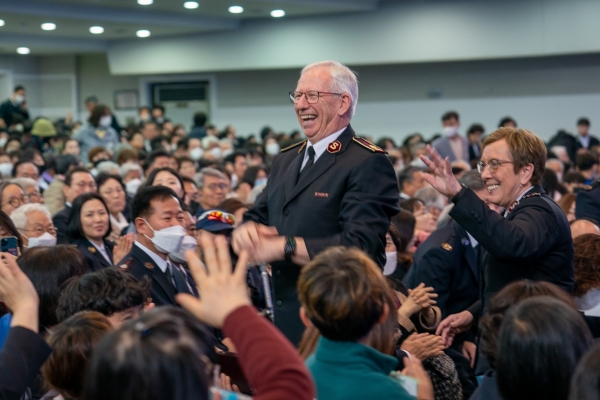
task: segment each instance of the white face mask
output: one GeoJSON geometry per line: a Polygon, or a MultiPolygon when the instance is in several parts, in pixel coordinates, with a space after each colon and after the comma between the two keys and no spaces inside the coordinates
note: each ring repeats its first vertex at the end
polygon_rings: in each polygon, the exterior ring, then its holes
{"type": "Polygon", "coordinates": [[[278,143],[274,142],[270,143],[265,146],[265,150],[268,155],[275,156],[280,153],[280,147],[278,143]]]}
{"type": "Polygon", "coordinates": [[[110,127],[112,122],[112,116],[108,115],[109,116],[102,116],[99,121],[99,125],[102,127],[110,127]]]}
{"type": "Polygon", "coordinates": [[[13,168],[13,164],[11,163],[0,163],[0,174],[1,172],[3,178],[5,179],[10,178],[13,168]]]}
{"type": "Polygon", "coordinates": [[[125,183],[127,193],[131,195],[135,195],[137,192],[142,183],[141,179],[137,178],[135,178],[125,183]]]}
{"type": "Polygon", "coordinates": [[[171,226],[157,231],[152,228],[148,222],[144,219],[147,225],[153,230],[154,234],[153,238],[146,237],[152,241],[158,251],[164,254],[174,253],[178,251],[186,234],[186,230],[180,225],[171,226]]]}
{"type": "Polygon", "coordinates": [[[35,238],[29,238],[23,234],[22,235],[26,238],[28,239],[28,244],[27,248],[29,249],[33,247],[42,246],[55,246],[58,239],[47,232],[44,233],[44,234],[39,237],[35,238]]]}
{"type": "Polygon", "coordinates": [[[218,159],[222,158],[221,157],[221,149],[218,147],[216,147],[210,150],[210,152],[218,159]]]}
{"type": "Polygon", "coordinates": [[[22,95],[16,95],[15,98],[15,103],[20,105],[21,104],[25,101],[25,97],[22,95]]]}
{"type": "Polygon", "coordinates": [[[397,266],[397,252],[386,252],[386,263],[384,267],[383,274],[387,276],[391,274],[396,270],[397,266]]]}
{"type": "Polygon", "coordinates": [[[222,157],[225,158],[230,155],[233,154],[233,150],[232,149],[229,149],[222,151],[222,157]]]}
{"type": "Polygon", "coordinates": [[[457,135],[458,131],[458,127],[454,126],[443,127],[443,134],[448,137],[451,137],[457,135]]]}
{"type": "Polygon", "coordinates": [[[190,150],[190,158],[192,158],[192,160],[196,161],[200,160],[202,156],[204,153],[203,149],[199,147],[197,147],[190,150]]]}
{"type": "Polygon", "coordinates": [[[189,250],[195,251],[197,244],[197,239],[191,236],[187,235],[184,237],[179,250],[173,253],[168,256],[174,261],[180,263],[186,262],[185,255],[186,251],[189,250]]]}
{"type": "Polygon", "coordinates": [[[259,179],[255,180],[255,184],[254,186],[256,187],[266,183],[268,179],[269,178],[261,178],[263,179],[259,179]]]}
{"type": "Polygon", "coordinates": [[[4,138],[0,138],[0,147],[3,148],[6,144],[8,140],[9,139],[2,137],[4,138]]]}

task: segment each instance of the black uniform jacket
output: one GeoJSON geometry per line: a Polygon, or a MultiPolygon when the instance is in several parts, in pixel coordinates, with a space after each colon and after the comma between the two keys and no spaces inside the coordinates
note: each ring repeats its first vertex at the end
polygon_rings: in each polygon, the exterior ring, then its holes
{"type": "Polygon", "coordinates": [[[572,294],[574,283],[574,268],[573,264],[574,252],[569,224],[564,213],[556,203],[546,195],[541,186],[535,186],[525,194],[539,193],[541,195],[524,198],[506,217],[493,211],[470,189],[453,199],[455,205],[449,215],[471,234],[487,252],[483,262],[484,276],[484,309],[489,302],[489,298],[511,282],[523,279],[538,281],[547,281],[555,284],[572,294]]]}
{"type": "Polygon", "coordinates": [[[180,306],[175,300],[176,292],[170,277],[168,273],[163,273],[150,256],[143,251],[135,242],[130,251],[123,260],[115,264],[118,267],[128,271],[139,280],[142,280],[144,276],[148,276],[151,282],[150,292],[152,300],[156,306],[170,305],[175,306],[180,306]]]}
{"type": "MultiPolygon", "coordinates": [[[[113,266],[113,264],[108,262],[98,249],[87,239],[77,239],[71,242],[71,244],[75,245],[80,252],[85,257],[87,268],[86,272],[93,272],[105,268],[113,266]]],[[[112,261],[113,253],[114,243],[103,239],[104,246],[108,255],[112,261]]]]}
{"type": "Polygon", "coordinates": [[[465,310],[479,299],[479,291],[480,269],[477,254],[466,231],[456,221],[452,220],[447,224],[433,232],[417,249],[413,259],[414,263],[404,280],[407,287],[413,288],[421,283],[433,287],[438,295],[436,300],[444,318],[448,316],[465,310]]]}
{"type": "MultiPolygon", "coordinates": [[[[305,142],[291,148],[285,149],[274,159],[266,188],[257,199],[253,208],[245,214],[244,219],[275,227],[280,235],[300,237],[304,239],[310,258],[331,246],[340,246],[356,247],[365,251],[382,267],[385,263],[385,236],[390,224],[390,218],[399,212],[398,200],[399,192],[393,166],[382,150],[355,136],[354,132],[349,125],[337,140],[341,146],[334,151],[325,151],[315,162],[309,171],[297,182],[299,172],[306,149],[305,142]]],[[[298,343],[304,329],[298,315],[299,303],[295,285],[302,267],[282,261],[272,263],[275,311],[275,325],[294,343],[298,343]]]]}
{"type": "Polygon", "coordinates": [[[67,233],[67,229],[71,207],[67,205],[66,207],[53,216],[52,220],[54,225],[57,231],[57,244],[68,244],[67,233]]]}
{"type": "Polygon", "coordinates": [[[575,215],[577,219],[586,219],[594,221],[596,224],[600,224],[600,181],[597,180],[587,187],[579,191],[576,198],[575,215]]]}

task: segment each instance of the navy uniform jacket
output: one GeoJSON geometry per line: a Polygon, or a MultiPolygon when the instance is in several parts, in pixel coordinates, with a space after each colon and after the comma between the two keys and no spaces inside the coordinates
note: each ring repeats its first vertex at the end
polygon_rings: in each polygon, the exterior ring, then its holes
{"type": "Polygon", "coordinates": [[[139,280],[142,280],[144,276],[148,276],[151,282],[150,292],[152,300],[156,306],[170,305],[173,306],[180,306],[175,300],[176,291],[168,272],[163,273],[150,256],[134,243],[130,252],[126,255],[124,259],[114,265],[129,272],[139,280]]]}
{"type": "Polygon", "coordinates": [[[538,193],[542,195],[524,198],[506,218],[490,209],[473,191],[467,190],[453,199],[455,205],[449,215],[471,234],[487,252],[483,263],[484,277],[484,308],[489,302],[490,297],[512,282],[524,279],[536,281],[547,281],[555,284],[572,294],[574,283],[574,251],[569,224],[564,213],[556,203],[546,195],[541,186],[537,185],[525,194],[538,193]]]}
{"type": "Polygon", "coordinates": [[[70,214],[71,210],[71,206],[66,205],[65,208],[60,211],[52,217],[53,224],[57,231],[57,244],[68,244],[67,233],[67,228],[70,214]]]}
{"type": "MultiPolygon", "coordinates": [[[[280,235],[304,238],[310,258],[331,246],[343,246],[356,247],[365,251],[382,267],[385,263],[385,236],[390,224],[390,218],[399,212],[398,200],[399,192],[393,166],[383,151],[375,146],[356,138],[350,125],[338,138],[342,148],[337,153],[323,152],[300,182],[296,182],[306,149],[305,142],[284,150],[274,159],[266,188],[257,199],[253,208],[245,214],[244,219],[275,227],[280,235]]],[[[275,325],[294,343],[298,343],[304,328],[298,315],[299,305],[296,284],[302,266],[279,261],[272,263],[275,311],[275,325]]]]}
{"type": "Polygon", "coordinates": [[[596,224],[600,223],[600,181],[594,182],[588,187],[579,191],[576,198],[575,215],[577,219],[586,219],[594,221],[596,224]]]}
{"type": "MultiPolygon", "coordinates": [[[[88,239],[80,239],[72,240],[71,244],[75,245],[80,252],[85,257],[87,268],[86,272],[93,272],[105,268],[111,267],[114,265],[108,262],[104,257],[88,239]]],[[[113,253],[114,243],[104,240],[103,239],[104,246],[110,258],[112,259],[113,253]]]]}
{"type": "Polygon", "coordinates": [[[479,299],[479,291],[480,269],[476,250],[473,248],[467,232],[455,221],[452,220],[447,224],[433,232],[417,249],[413,259],[414,263],[405,280],[406,287],[413,288],[423,282],[427,286],[433,287],[438,295],[437,305],[441,310],[443,318],[465,310],[479,299]]]}

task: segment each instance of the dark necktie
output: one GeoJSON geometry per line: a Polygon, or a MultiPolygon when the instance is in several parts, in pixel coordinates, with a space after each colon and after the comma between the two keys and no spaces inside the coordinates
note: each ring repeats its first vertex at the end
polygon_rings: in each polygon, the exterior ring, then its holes
{"type": "Polygon", "coordinates": [[[315,150],[314,150],[313,146],[311,146],[307,148],[307,152],[309,157],[306,164],[302,170],[300,172],[298,178],[298,183],[302,178],[303,176],[307,174],[308,170],[311,168],[314,163],[315,150]]]}
{"type": "Polygon", "coordinates": [[[182,273],[177,266],[169,263],[169,268],[174,286],[177,293],[185,293],[190,294],[190,291],[187,285],[187,283],[182,273]]]}

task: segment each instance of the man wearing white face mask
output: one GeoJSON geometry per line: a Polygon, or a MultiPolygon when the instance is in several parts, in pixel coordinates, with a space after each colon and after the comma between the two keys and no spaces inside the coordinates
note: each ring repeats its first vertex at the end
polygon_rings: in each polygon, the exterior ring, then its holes
{"type": "Polygon", "coordinates": [[[433,141],[432,146],[440,155],[443,158],[449,157],[451,163],[452,161],[463,160],[469,163],[469,141],[465,138],[460,136],[458,131],[460,127],[459,117],[458,113],[454,111],[446,112],[442,117],[443,133],[443,137],[433,141]]]}
{"type": "Polygon", "coordinates": [[[115,264],[120,268],[126,270],[140,280],[147,275],[151,281],[151,297],[156,306],[169,305],[178,305],[174,298],[177,293],[193,294],[181,270],[168,258],[169,254],[176,254],[180,249],[186,235],[186,231],[184,227],[184,215],[176,194],[172,189],[162,186],[151,186],[139,190],[133,200],[132,209],[132,219],[138,232],[137,238],[130,252],[120,261],[115,264]]]}
{"type": "Polygon", "coordinates": [[[0,105],[0,127],[13,128],[20,123],[22,128],[22,122],[30,120],[29,114],[25,105],[26,98],[25,95],[25,88],[19,85],[15,87],[12,97],[0,105]]]}
{"type": "Polygon", "coordinates": [[[117,132],[111,127],[112,119],[112,115],[110,109],[104,105],[95,105],[88,120],[89,124],[79,130],[74,136],[80,146],[80,156],[84,164],[88,164],[88,152],[95,147],[104,147],[108,152],[112,152],[119,140],[117,132]]]}
{"type": "Polygon", "coordinates": [[[40,204],[34,203],[29,203],[18,208],[9,216],[20,233],[25,247],[30,248],[38,246],[53,246],[57,244],[56,231],[52,221],[50,213],[46,207],[40,204]]]}

